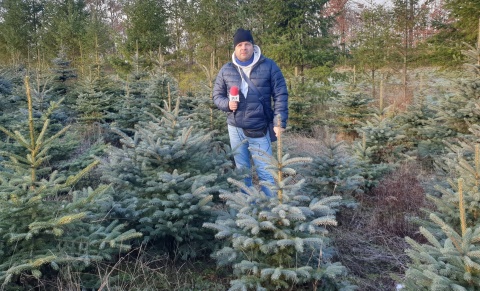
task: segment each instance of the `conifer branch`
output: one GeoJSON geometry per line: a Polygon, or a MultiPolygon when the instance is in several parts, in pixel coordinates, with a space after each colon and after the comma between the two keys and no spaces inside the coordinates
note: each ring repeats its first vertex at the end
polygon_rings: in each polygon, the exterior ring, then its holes
{"type": "Polygon", "coordinates": [[[43,139],[47,130],[48,127],[50,123],[50,120],[47,118],[44,122],[42,129],[35,142],[35,150],[38,151],[42,145],[43,139]]]}
{"type": "MultiPolygon", "coordinates": [[[[36,161],[36,153],[37,155],[35,144],[35,139],[33,115],[33,110],[31,94],[29,83],[29,77],[27,76],[26,75],[25,80],[26,92],[28,104],[28,113],[29,117],[28,119],[30,138],[30,145],[28,148],[30,149],[30,153],[32,161],[36,161]]],[[[32,179],[31,189],[34,189],[34,184],[36,181],[36,168],[33,166],[31,166],[31,181],[32,179]]]]}
{"type": "MultiPolygon", "coordinates": [[[[277,137],[277,159],[279,162],[282,161],[283,150],[282,137],[282,131],[280,130],[277,137]]],[[[277,180],[279,184],[281,183],[283,178],[283,174],[282,169],[284,165],[280,163],[277,175],[277,180]]],[[[283,200],[283,191],[280,187],[277,192],[278,198],[280,202],[281,204],[283,200]]],[[[281,127],[281,119],[277,117],[277,125],[275,126],[281,127]]]]}
{"type": "Polygon", "coordinates": [[[30,138],[30,148],[33,149],[35,148],[35,138],[34,131],[33,114],[33,110],[31,94],[30,86],[29,82],[29,78],[30,77],[26,76],[24,81],[26,89],[27,100],[28,104],[28,119],[30,138]]]}
{"type": "Polygon", "coordinates": [[[48,145],[54,141],[66,132],[72,126],[68,125],[67,125],[58,132],[52,136],[47,139],[43,144],[43,146],[47,146],[48,145]]]}
{"type": "Polygon", "coordinates": [[[53,261],[58,257],[56,256],[47,256],[35,260],[31,265],[36,268],[37,267],[39,267],[45,264],[49,263],[53,261]]]}
{"type": "Polygon", "coordinates": [[[479,185],[480,173],[480,146],[479,144],[475,144],[475,184],[478,188],[479,185]]]}
{"type": "Polygon", "coordinates": [[[465,181],[461,178],[459,179],[458,180],[458,188],[459,202],[459,206],[460,216],[461,226],[462,236],[465,236],[466,228],[466,216],[464,203],[463,188],[463,183],[465,181]]]}
{"type": "Polygon", "coordinates": [[[30,150],[32,150],[30,143],[26,140],[24,136],[18,131],[14,131],[14,139],[21,144],[27,149],[30,150]]]}

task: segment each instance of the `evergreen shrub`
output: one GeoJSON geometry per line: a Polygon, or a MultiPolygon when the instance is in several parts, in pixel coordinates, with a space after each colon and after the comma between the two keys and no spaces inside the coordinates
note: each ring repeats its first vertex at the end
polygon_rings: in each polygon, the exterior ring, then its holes
{"type": "Polygon", "coordinates": [[[268,197],[254,186],[248,187],[240,181],[229,179],[230,183],[238,187],[238,191],[222,190],[221,198],[225,200],[227,208],[217,219],[215,223],[205,223],[204,227],[215,230],[216,238],[223,241],[223,247],[214,254],[219,266],[233,266],[234,279],[229,290],[286,290],[293,288],[300,290],[309,285],[322,289],[335,288],[342,290],[353,290],[350,284],[341,280],[346,270],[342,265],[333,261],[332,250],[329,246],[328,228],[336,225],[335,210],[341,200],[341,196],[318,196],[313,198],[303,191],[304,180],[292,182],[296,172],[291,166],[311,162],[311,158],[290,158],[288,154],[281,156],[281,138],[279,138],[279,155],[278,160],[257,149],[258,157],[269,163],[268,169],[275,178],[275,184],[260,182],[274,193],[278,194],[274,197],[268,197]]]}

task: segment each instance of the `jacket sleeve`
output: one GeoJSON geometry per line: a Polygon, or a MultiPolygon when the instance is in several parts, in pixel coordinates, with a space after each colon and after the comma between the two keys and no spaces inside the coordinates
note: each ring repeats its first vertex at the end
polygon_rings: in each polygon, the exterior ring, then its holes
{"type": "Polygon", "coordinates": [[[273,103],[274,119],[274,126],[278,126],[278,120],[280,120],[281,128],[286,128],[287,124],[288,116],[288,92],[285,79],[280,69],[274,61],[271,70],[271,83],[273,103]]]}
{"type": "Polygon", "coordinates": [[[224,79],[223,75],[224,71],[224,68],[222,68],[217,75],[214,86],[212,95],[213,101],[217,108],[221,110],[226,112],[230,112],[229,105],[229,99],[227,91],[227,86],[224,79]]]}

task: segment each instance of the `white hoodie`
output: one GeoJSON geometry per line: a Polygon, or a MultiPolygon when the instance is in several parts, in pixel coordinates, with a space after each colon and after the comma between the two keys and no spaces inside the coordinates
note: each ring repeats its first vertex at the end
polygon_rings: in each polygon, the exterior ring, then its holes
{"type": "MultiPolygon", "coordinates": [[[[259,46],[255,45],[254,46],[254,59],[252,63],[250,65],[246,66],[242,66],[238,64],[236,60],[235,53],[232,54],[232,62],[238,67],[242,69],[245,74],[249,79],[251,71],[251,70],[256,63],[257,63],[260,58],[261,54],[261,50],[259,46]]],[[[246,81],[243,78],[242,74],[239,72],[242,78],[242,82],[240,90],[246,98],[248,91],[248,85],[246,81]]]]}

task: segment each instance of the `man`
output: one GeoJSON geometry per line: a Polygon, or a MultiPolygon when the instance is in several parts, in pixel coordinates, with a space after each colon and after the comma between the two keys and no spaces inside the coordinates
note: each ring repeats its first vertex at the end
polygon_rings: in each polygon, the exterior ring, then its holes
{"type": "MultiPolygon", "coordinates": [[[[284,77],[281,71],[274,61],[262,55],[259,46],[255,45],[251,32],[241,28],[236,31],[233,39],[234,47],[234,52],[232,56],[232,61],[224,65],[217,75],[213,91],[213,100],[216,106],[227,114],[228,129],[231,147],[234,151],[235,164],[238,169],[251,168],[250,159],[252,155],[259,180],[269,182],[274,185],[274,179],[271,173],[266,170],[267,163],[256,158],[255,155],[260,155],[259,151],[250,151],[250,148],[259,148],[271,155],[272,151],[271,143],[286,127],[288,116],[288,93],[284,77]],[[239,88],[239,101],[230,101],[229,95],[231,88],[235,86],[239,88]],[[273,133],[267,130],[273,116],[273,133]]],[[[262,186],[262,190],[268,197],[273,195],[268,187],[262,186]]],[[[244,181],[247,186],[252,186],[252,177],[248,176],[244,181]]]]}

